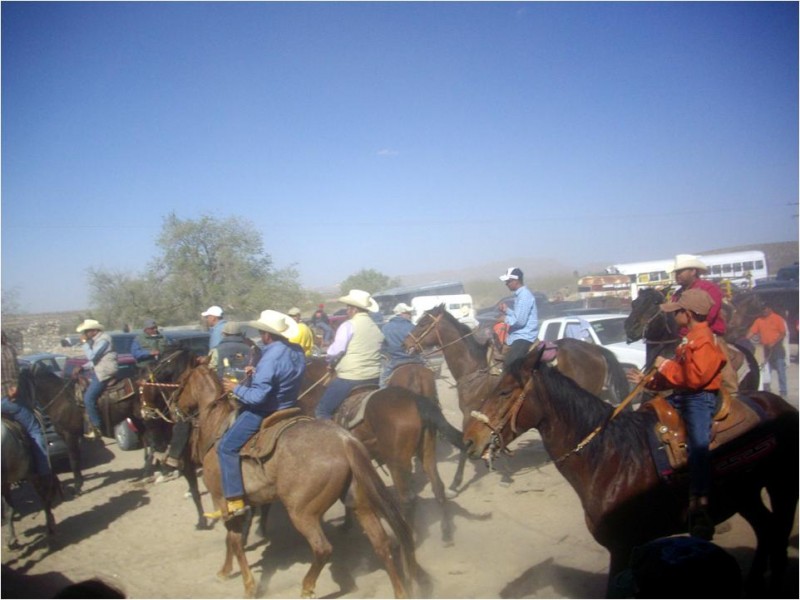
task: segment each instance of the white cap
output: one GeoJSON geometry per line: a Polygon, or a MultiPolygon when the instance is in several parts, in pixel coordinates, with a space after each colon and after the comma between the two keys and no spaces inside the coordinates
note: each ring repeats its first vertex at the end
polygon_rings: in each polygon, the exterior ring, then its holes
{"type": "Polygon", "coordinates": [[[523,275],[521,269],[514,267],[509,267],[506,272],[506,273],[500,276],[499,279],[504,282],[513,279],[517,280],[521,279],[523,275]]]}
{"type": "Polygon", "coordinates": [[[205,312],[201,313],[201,316],[205,317],[206,316],[222,317],[223,311],[221,307],[215,305],[208,308],[205,312]]]}

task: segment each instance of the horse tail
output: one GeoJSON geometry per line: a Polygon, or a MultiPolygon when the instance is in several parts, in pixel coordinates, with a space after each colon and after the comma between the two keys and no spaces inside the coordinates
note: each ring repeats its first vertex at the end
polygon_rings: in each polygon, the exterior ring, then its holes
{"type": "Polygon", "coordinates": [[[625,372],[616,355],[607,348],[601,346],[597,346],[604,358],[607,366],[606,382],[608,389],[613,393],[613,404],[617,405],[626,398],[630,391],[630,385],[625,372]]]}
{"type": "Polygon", "coordinates": [[[748,365],[749,370],[748,375],[743,378],[740,385],[740,390],[745,391],[758,391],[760,380],[760,368],[753,354],[750,349],[743,345],[738,343],[731,344],[742,353],[748,365]]]}
{"type": "Polygon", "coordinates": [[[462,432],[449,423],[444,416],[440,406],[434,400],[418,394],[414,396],[419,413],[424,427],[433,429],[437,432],[454,446],[462,451],[466,451],[466,446],[463,441],[463,437],[462,432]]]}
{"type": "Polygon", "coordinates": [[[384,518],[394,533],[400,545],[401,550],[402,576],[410,592],[410,583],[417,575],[418,566],[416,560],[412,529],[405,518],[395,498],[389,491],[375,470],[365,447],[357,440],[351,436],[345,436],[344,441],[345,453],[351,468],[353,478],[357,486],[356,495],[360,489],[366,499],[378,515],[384,518]]]}

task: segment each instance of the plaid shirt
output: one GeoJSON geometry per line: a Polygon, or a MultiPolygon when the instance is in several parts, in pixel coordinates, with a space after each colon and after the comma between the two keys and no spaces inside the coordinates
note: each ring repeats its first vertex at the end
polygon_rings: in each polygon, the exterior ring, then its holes
{"type": "Polygon", "coordinates": [[[0,378],[2,385],[2,397],[10,398],[10,388],[18,386],[18,380],[19,372],[15,348],[10,344],[2,343],[2,361],[0,364],[0,378]]]}

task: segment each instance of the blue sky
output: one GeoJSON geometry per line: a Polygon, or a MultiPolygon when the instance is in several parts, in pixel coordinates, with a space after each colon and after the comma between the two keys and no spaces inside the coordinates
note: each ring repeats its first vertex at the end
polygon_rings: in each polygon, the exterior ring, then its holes
{"type": "Polygon", "coordinates": [[[243,217],[260,233],[276,267],[296,266],[306,287],[329,286],[366,267],[392,276],[456,268],[514,257],[552,257],[569,266],[666,258],[680,252],[798,239],[798,4],[793,2],[629,3],[258,3],[114,3],[2,2],[2,283],[29,312],[86,308],[88,267],[140,274],[154,255],[164,215],[243,217]]]}

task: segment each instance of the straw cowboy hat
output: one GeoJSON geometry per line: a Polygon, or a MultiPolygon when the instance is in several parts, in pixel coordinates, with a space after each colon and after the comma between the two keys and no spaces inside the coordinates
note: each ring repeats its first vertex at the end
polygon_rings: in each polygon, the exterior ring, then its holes
{"type": "Polygon", "coordinates": [[[684,269],[693,268],[704,272],[708,271],[708,268],[697,256],[685,254],[676,255],[674,266],[672,270],[674,272],[684,269]]]}
{"type": "Polygon", "coordinates": [[[371,296],[368,292],[355,289],[351,289],[348,295],[338,298],[339,302],[359,308],[367,310],[374,313],[379,311],[379,305],[371,296]]]}
{"type": "Polygon", "coordinates": [[[406,303],[400,302],[393,308],[393,313],[396,315],[406,314],[413,313],[414,309],[406,303]]]}
{"type": "Polygon", "coordinates": [[[92,319],[86,319],[77,327],[76,332],[81,333],[88,330],[104,330],[104,326],[96,320],[92,319]]]}
{"type": "Polygon", "coordinates": [[[295,337],[299,331],[299,327],[297,321],[291,317],[280,312],[272,310],[263,310],[258,320],[249,322],[251,326],[259,330],[282,336],[288,339],[295,337]]]}

